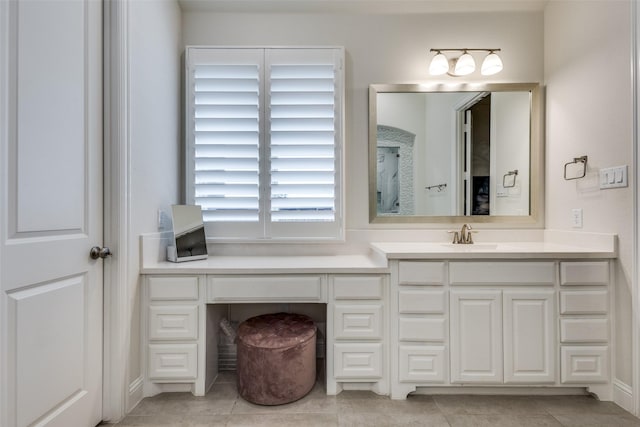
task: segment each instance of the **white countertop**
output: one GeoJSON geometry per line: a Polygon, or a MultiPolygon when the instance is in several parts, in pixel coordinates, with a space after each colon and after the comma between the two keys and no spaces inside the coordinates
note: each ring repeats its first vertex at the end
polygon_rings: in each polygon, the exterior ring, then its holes
{"type": "Polygon", "coordinates": [[[144,274],[277,274],[334,273],[388,273],[387,260],[373,253],[360,255],[310,256],[211,256],[204,260],[175,263],[163,261],[152,263],[146,263],[140,272],[144,274]]]}
{"type": "Polygon", "coordinates": [[[141,274],[272,274],[373,273],[389,273],[389,259],[465,259],[469,260],[494,259],[608,259],[617,258],[617,238],[615,234],[588,233],[567,231],[541,230],[538,240],[519,242],[514,240],[520,237],[532,237],[519,231],[494,233],[484,230],[474,244],[467,245],[433,241],[392,241],[365,243],[356,251],[347,253],[333,252],[326,248],[320,248],[323,252],[314,251],[313,248],[272,251],[273,255],[259,254],[214,254],[204,260],[175,263],[166,261],[166,253],[157,236],[141,236],[141,274]],[[483,241],[498,236],[500,241],[483,241]]]}
{"type": "Polygon", "coordinates": [[[595,258],[616,258],[616,252],[614,248],[596,248],[546,242],[486,242],[466,245],[462,244],[407,242],[384,242],[380,243],[372,243],[371,247],[389,259],[534,259],[572,259],[595,258]]]}

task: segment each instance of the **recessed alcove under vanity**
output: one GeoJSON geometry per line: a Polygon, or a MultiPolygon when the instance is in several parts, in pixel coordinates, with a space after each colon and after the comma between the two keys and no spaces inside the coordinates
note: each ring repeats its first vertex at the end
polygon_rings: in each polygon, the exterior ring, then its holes
{"type": "Polygon", "coordinates": [[[156,235],[142,236],[142,318],[144,365],[144,395],[149,396],[165,391],[190,391],[196,395],[204,395],[218,374],[219,321],[224,317],[237,322],[254,315],[276,311],[295,311],[310,315],[320,326],[327,354],[320,354],[327,394],[338,394],[344,389],[363,389],[402,400],[410,393],[503,393],[564,393],[593,392],[602,400],[612,400],[613,290],[614,269],[612,263],[617,256],[616,235],[540,230],[523,232],[529,241],[514,241],[514,233],[486,229],[477,234],[475,245],[451,245],[442,230],[442,241],[377,242],[359,246],[352,253],[345,244],[337,255],[272,255],[211,256],[205,260],[182,263],[165,262],[160,255],[161,239],[156,235]]]}

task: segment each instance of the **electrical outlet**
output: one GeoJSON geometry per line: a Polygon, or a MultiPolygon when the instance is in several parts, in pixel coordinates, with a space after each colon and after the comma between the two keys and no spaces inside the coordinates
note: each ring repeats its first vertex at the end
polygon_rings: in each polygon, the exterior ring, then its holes
{"type": "Polygon", "coordinates": [[[575,208],[577,209],[572,209],[572,227],[575,228],[582,228],[583,224],[583,210],[580,208],[575,208]]]}
{"type": "Polygon", "coordinates": [[[170,229],[171,225],[171,221],[166,212],[161,209],[158,209],[157,214],[157,227],[158,231],[166,231],[170,229]]]}

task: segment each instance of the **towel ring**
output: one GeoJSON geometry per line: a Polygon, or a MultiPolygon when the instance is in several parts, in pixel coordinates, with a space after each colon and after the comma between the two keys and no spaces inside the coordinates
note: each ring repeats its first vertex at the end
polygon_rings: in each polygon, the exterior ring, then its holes
{"type": "Polygon", "coordinates": [[[578,179],[582,178],[586,176],[586,170],[588,157],[586,155],[584,156],[574,158],[572,162],[565,163],[564,168],[564,179],[567,180],[571,180],[578,179]],[[580,175],[573,177],[567,177],[567,167],[574,164],[582,164],[582,170],[580,175]]]}
{"type": "Polygon", "coordinates": [[[516,177],[518,174],[518,170],[516,169],[517,170],[509,171],[503,175],[503,188],[511,188],[515,187],[516,181],[516,177]],[[509,176],[513,176],[513,180],[511,184],[512,185],[507,185],[506,181],[509,176]]]}

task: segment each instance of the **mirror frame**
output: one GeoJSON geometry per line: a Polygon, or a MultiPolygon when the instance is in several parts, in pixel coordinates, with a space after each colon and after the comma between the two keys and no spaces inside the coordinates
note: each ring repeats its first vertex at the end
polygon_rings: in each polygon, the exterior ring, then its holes
{"type": "Polygon", "coordinates": [[[392,224],[421,223],[443,224],[462,223],[495,224],[499,226],[504,225],[515,228],[544,228],[543,218],[544,210],[543,204],[544,176],[543,163],[544,153],[542,117],[543,113],[542,92],[540,83],[504,83],[478,84],[370,84],[369,90],[369,222],[373,224],[392,224]],[[389,215],[378,215],[376,202],[377,180],[377,93],[384,93],[475,92],[512,92],[515,91],[531,91],[530,140],[530,210],[529,215],[516,216],[488,215],[453,216],[389,215]]]}

